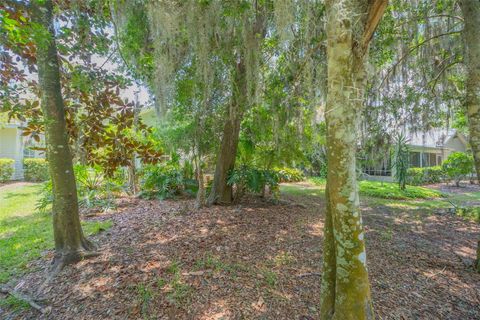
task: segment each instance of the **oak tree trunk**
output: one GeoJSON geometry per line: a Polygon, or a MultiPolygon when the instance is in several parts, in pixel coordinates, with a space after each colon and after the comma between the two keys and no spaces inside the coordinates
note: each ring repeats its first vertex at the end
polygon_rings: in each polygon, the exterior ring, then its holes
{"type": "Polygon", "coordinates": [[[32,2],[33,19],[45,30],[36,37],[38,75],[41,94],[41,105],[44,117],[47,152],[49,168],[53,189],[53,207],[52,205],[54,238],[55,244],[55,254],[53,266],[55,270],[61,269],[64,265],[77,262],[83,258],[86,251],[93,249],[93,245],[85,238],[80,223],[75,179],[71,154],[67,136],[64,105],[61,90],[59,67],[53,21],[53,6],[51,0],[47,0],[43,2],[37,1],[32,2]]]}
{"type": "Polygon", "coordinates": [[[225,124],[220,148],[217,159],[212,187],[208,200],[208,205],[217,204],[230,204],[233,200],[233,193],[232,186],[228,185],[227,182],[229,172],[234,169],[238,144],[239,139],[240,127],[247,101],[247,88],[246,69],[242,58],[236,65],[235,74],[233,84],[233,92],[232,101],[229,108],[225,124]]]}
{"type": "Polygon", "coordinates": [[[386,1],[352,0],[326,1],[327,25],[327,40],[328,76],[327,99],[325,115],[327,126],[327,151],[328,165],[326,198],[327,208],[324,231],[323,268],[321,296],[321,319],[355,320],[374,319],[366,261],[365,237],[359,205],[359,199],[356,175],[356,154],[358,121],[363,107],[365,84],[365,63],[369,42],[386,5],[386,1]]]}
{"type": "MultiPolygon", "coordinates": [[[[464,33],[465,49],[464,56],[467,72],[467,76],[465,84],[466,90],[466,96],[465,105],[467,114],[470,140],[470,145],[472,150],[478,182],[480,183],[480,28],[480,0],[462,0],[460,3],[464,18],[464,33]]],[[[476,269],[480,273],[480,241],[478,242],[477,252],[476,269]]]]}

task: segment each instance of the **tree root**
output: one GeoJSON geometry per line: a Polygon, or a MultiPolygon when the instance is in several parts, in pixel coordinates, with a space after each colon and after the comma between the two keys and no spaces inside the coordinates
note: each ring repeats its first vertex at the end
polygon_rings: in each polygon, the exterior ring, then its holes
{"type": "Polygon", "coordinates": [[[12,296],[19,300],[21,300],[27,302],[30,306],[38,311],[43,314],[47,314],[51,311],[51,307],[43,307],[38,304],[30,297],[26,295],[16,291],[13,289],[6,287],[2,286],[1,288],[0,286],[0,292],[11,295],[12,296]]]}
{"type": "MultiPolygon", "coordinates": [[[[86,250],[80,250],[74,251],[56,253],[52,262],[47,279],[48,284],[56,275],[62,271],[65,266],[76,263],[83,260],[99,256],[101,255],[99,252],[86,250]]],[[[90,249],[92,244],[87,247],[90,249]]]]}

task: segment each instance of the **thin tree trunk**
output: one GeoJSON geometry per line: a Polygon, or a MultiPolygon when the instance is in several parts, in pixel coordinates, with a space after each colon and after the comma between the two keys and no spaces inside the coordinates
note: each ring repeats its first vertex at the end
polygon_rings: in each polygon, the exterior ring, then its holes
{"type": "MultiPolygon", "coordinates": [[[[467,72],[467,76],[465,84],[466,90],[466,97],[465,104],[468,120],[470,143],[474,160],[478,183],[480,183],[480,32],[479,28],[480,24],[480,0],[461,0],[460,5],[463,13],[465,26],[464,27],[464,42],[465,40],[464,56],[467,72]]],[[[477,245],[477,250],[476,269],[480,274],[480,240],[477,245]]]]}
{"type": "Polygon", "coordinates": [[[480,240],[478,240],[477,245],[477,257],[475,263],[475,267],[477,272],[480,273],[480,240]]]}
{"type": "Polygon", "coordinates": [[[464,17],[464,31],[465,51],[464,55],[467,72],[467,76],[465,84],[466,88],[466,97],[465,104],[468,120],[470,140],[470,145],[472,149],[478,181],[480,182],[480,29],[480,0],[461,0],[460,4],[464,17]]]}
{"type": "Polygon", "coordinates": [[[324,231],[324,251],[321,299],[321,319],[355,320],[374,319],[366,261],[364,232],[359,204],[358,187],[356,177],[356,148],[359,117],[362,111],[365,87],[365,61],[368,44],[386,5],[386,1],[350,0],[326,1],[327,27],[328,86],[326,110],[328,175],[327,173],[327,210],[324,231]]]}
{"type": "MultiPolygon", "coordinates": [[[[128,166],[128,184],[130,191],[131,195],[136,195],[138,192],[138,183],[136,163],[136,153],[134,152],[131,157],[130,162],[128,166]]],[[[133,128],[135,134],[137,132],[140,113],[140,107],[138,99],[138,90],[135,94],[135,103],[133,109],[133,128]]]]}
{"type": "Polygon", "coordinates": [[[53,188],[53,226],[55,245],[54,270],[59,270],[65,265],[79,261],[85,256],[85,251],[93,249],[93,245],[85,238],[80,223],[75,179],[71,155],[66,128],[64,105],[61,90],[59,67],[55,38],[53,20],[53,5],[51,0],[47,0],[43,2],[37,1],[32,2],[33,16],[36,22],[44,28],[45,32],[36,38],[37,44],[37,60],[42,109],[45,121],[45,128],[47,151],[49,167],[53,188]]]}
{"type": "Polygon", "coordinates": [[[195,168],[196,172],[196,176],[198,183],[198,191],[196,197],[196,201],[195,208],[198,209],[202,208],[205,204],[206,193],[205,189],[204,178],[203,170],[201,164],[201,158],[198,152],[198,155],[194,156],[195,168]]]}
{"type": "Polygon", "coordinates": [[[234,169],[239,138],[240,127],[247,101],[247,89],[246,70],[243,59],[237,63],[235,71],[233,94],[232,102],[228,111],[227,119],[224,127],[222,140],[216,164],[213,185],[208,200],[208,205],[217,204],[230,204],[233,200],[233,193],[232,186],[227,184],[227,180],[229,172],[234,169]]]}

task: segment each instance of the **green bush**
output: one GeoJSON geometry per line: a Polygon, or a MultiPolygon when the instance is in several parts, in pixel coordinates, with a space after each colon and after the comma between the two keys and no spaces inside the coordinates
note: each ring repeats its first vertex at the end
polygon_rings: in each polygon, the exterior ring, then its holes
{"type": "Polygon", "coordinates": [[[107,176],[100,166],[96,166],[92,167],[78,164],[74,166],[74,170],[76,179],[78,199],[79,199],[79,206],[85,208],[98,208],[104,211],[116,208],[114,199],[127,190],[127,181],[126,172],[120,168],[115,171],[111,176],[107,176]]]}
{"type": "MultiPolygon", "coordinates": [[[[125,172],[121,169],[117,169],[111,177],[105,175],[101,168],[98,166],[93,167],[77,164],[74,168],[77,190],[78,201],[79,207],[88,209],[95,208],[105,211],[116,208],[115,198],[127,189],[127,181],[125,172]]],[[[44,184],[41,197],[37,202],[36,209],[42,212],[47,211],[53,201],[52,184],[50,180],[44,184]]]]}
{"type": "Polygon", "coordinates": [[[49,178],[48,163],[45,159],[41,158],[28,158],[23,160],[24,174],[24,179],[27,181],[36,182],[47,181],[49,178]]]}
{"type": "Polygon", "coordinates": [[[480,208],[476,207],[457,207],[455,210],[456,214],[460,216],[464,217],[475,222],[480,223],[480,208]]]}
{"type": "Polygon", "coordinates": [[[467,175],[471,174],[474,170],[474,166],[473,157],[465,153],[459,152],[452,152],[448,157],[442,164],[442,168],[446,175],[449,179],[455,181],[456,185],[459,186],[460,181],[466,178],[467,175]]]}
{"type": "Polygon", "coordinates": [[[277,172],[278,173],[280,182],[297,182],[305,180],[305,176],[301,170],[294,168],[288,168],[284,167],[286,168],[277,168],[273,170],[277,172]]]}
{"type": "Polygon", "coordinates": [[[276,198],[278,194],[280,177],[280,173],[275,170],[259,169],[243,165],[231,171],[228,178],[227,183],[232,186],[236,187],[235,199],[238,200],[247,192],[264,195],[267,186],[276,198]]]}
{"type": "Polygon", "coordinates": [[[163,199],[172,198],[184,194],[195,195],[198,190],[198,184],[196,180],[192,178],[193,174],[192,173],[193,168],[191,168],[189,163],[182,168],[177,161],[171,161],[165,164],[151,165],[147,165],[143,167],[140,173],[141,179],[141,196],[148,198],[156,198],[163,199]]]}
{"type": "Polygon", "coordinates": [[[445,174],[441,166],[432,166],[434,167],[416,168],[412,168],[408,169],[407,174],[407,183],[410,185],[417,185],[415,186],[421,185],[439,183],[445,180],[445,174]]]}
{"type": "Polygon", "coordinates": [[[14,172],[14,159],[0,158],[0,182],[5,182],[11,179],[12,176],[14,172]]]}

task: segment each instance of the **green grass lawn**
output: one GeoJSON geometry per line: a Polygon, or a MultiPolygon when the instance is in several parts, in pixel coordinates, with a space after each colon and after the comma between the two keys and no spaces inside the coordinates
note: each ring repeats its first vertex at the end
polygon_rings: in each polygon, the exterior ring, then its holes
{"type": "MultiPolygon", "coordinates": [[[[396,183],[373,181],[368,181],[364,180],[359,182],[359,191],[361,195],[377,198],[388,199],[402,200],[425,199],[433,199],[442,197],[441,192],[428,188],[416,186],[407,186],[405,190],[401,190],[396,183]]],[[[324,187],[326,183],[325,179],[314,177],[308,179],[308,181],[320,187],[324,187]]]]}
{"type": "MultiPolygon", "coordinates": [[[[50,213],[38,213],[35,209],[36,201],[39,199],[42,186],[41,184],[32,184],[26,185],[12,184],[0,188],[0,283],[7,282],[12,276],[16,276],[27,271],[27,264],[32,260],[39,257],[44,250],[53,248],[53,231],[51,217],[50,213]]],[[[109,220],[102,222],[89,222],[84,224],[84,229],[87,235],[92,235],[108,228],[113,224],[109,220]]]]}
{"type": "MultiPolygon", "coordinates": [[[[360,196],[371,205],[379,205],[398,210],[419,210],[434,211],[440,209],[454,208],[452,203],[461,208],[470,202],[474,203],[480,201],[480,192],[449,193],[443,194],[436,190],[425,187],[409,186],[404,191],[400,190],[396,183],[392,183],[373,181],[359,181],[360,196]]],[[[324,196],[325,190],[326,180],[318,177],[312,177],[302,184],[282,184],[280,187],[281,192],[287,194],[301,196],[324,196]]],[[[480,221],[480,209],[476,208],[464,208],[457,211],[457,214],[478,222],[480,221]]]]}
{"type": "Polygon", "coordinates": [[[372,197],[388,199],[406,200],[417,199],[431,199],[438,198],[442,197],[442,193],[436,190],[418,186],[406,186],[405,190],[400,189],[397,183],[382,182],[376,181],[364,181],[359,181],[360,194],[372,197]]]}

